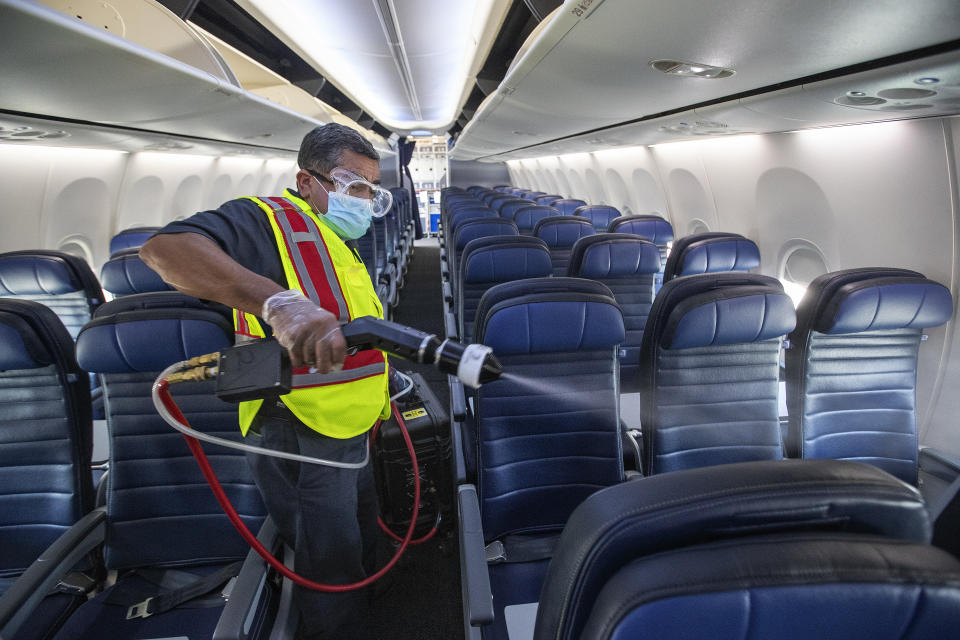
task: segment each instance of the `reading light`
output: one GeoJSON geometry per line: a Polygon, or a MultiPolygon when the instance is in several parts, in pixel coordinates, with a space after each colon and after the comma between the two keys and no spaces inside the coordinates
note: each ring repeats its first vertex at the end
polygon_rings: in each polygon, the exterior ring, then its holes
{"type": "Polygon", "coordinates": [[[726,78],[732,76],[735,72],[731,69],[713,66],[700,63],[689,63],[680,61],[663,59],[654,60],[649,63],[652,68],[667,74],[690,77],[696,77],[710,79],[717,79],[726,78]]]}

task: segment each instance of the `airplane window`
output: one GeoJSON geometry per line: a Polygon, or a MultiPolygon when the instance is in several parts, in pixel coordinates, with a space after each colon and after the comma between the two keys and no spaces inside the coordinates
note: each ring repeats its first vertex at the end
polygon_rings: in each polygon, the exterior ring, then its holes
{"type": "Polygon", "coordinates": [[[70,255],[82,258],[89,264],[93,265],[93,256],[89,241],[84,236],[70,236],[61,241],[57,248],[58,251],[61,251],[70,255]]]}
{"type": "Polygon", "coordinates": [[[688,229],[687,234],[704,233],[710,231],[709,225],[701,219],[695,218],[688,223],[688,229]]]}
{"type": "Polygon", "coordinates": [[[794,239],[787,244],[786,250],[781,252],[782,258],[778,268],[779,278],[783,285],[785,292],[791,297],[796,307],[811,281],[828,270],[823,254],[816,245],[808,241],[800,239],[794,239]]]}

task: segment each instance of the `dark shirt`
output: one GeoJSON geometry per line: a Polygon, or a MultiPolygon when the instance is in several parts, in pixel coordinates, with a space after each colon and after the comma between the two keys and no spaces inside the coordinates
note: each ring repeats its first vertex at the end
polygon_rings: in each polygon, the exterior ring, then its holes
{"type": "Polygon", "coordinates": [[[170,234],[188,232],[200,234],[212,240],[232,259],[254,273],[269,278],[284,287],[288,287],[273,231],[265,212],[252,200],[242,198],[226,202],[217,209],[199,212],[185,219],[171,222],[156,233],[161,234],[170,234]]]}

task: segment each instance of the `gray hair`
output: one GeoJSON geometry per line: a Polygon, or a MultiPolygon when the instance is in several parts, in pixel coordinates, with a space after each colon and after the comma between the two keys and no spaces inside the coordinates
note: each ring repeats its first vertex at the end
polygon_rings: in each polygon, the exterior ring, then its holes
{"type": "Polygon", "coordinates": [[[323,125],[317,126],[304,137],[298,153],[298,164],[301,169],[315,171],[325,175],[340,165],[343,151],[347,150],[374,160],[379,160],[380,156],[369,141],[352,128],[336,123],[330,123],[323,125]]]}

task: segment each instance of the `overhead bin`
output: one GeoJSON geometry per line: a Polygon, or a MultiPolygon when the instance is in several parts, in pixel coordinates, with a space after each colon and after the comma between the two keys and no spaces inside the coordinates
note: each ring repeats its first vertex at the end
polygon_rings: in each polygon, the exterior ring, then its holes
{"type": "MultiPolygon", "coordinates": [[[[4,55],[0,61],[0,109],[16,115],[115,127],[295,152],[306,130],[331,119],[306,116],[233,84],[237,77],[231,72],[216,74],[187,64],[48,7],[24,0],[0,0],[0,35],[4,44],[4,55]]],[[[379,151],[392,153],[383,139],[371,134],[379,151]]]]}

